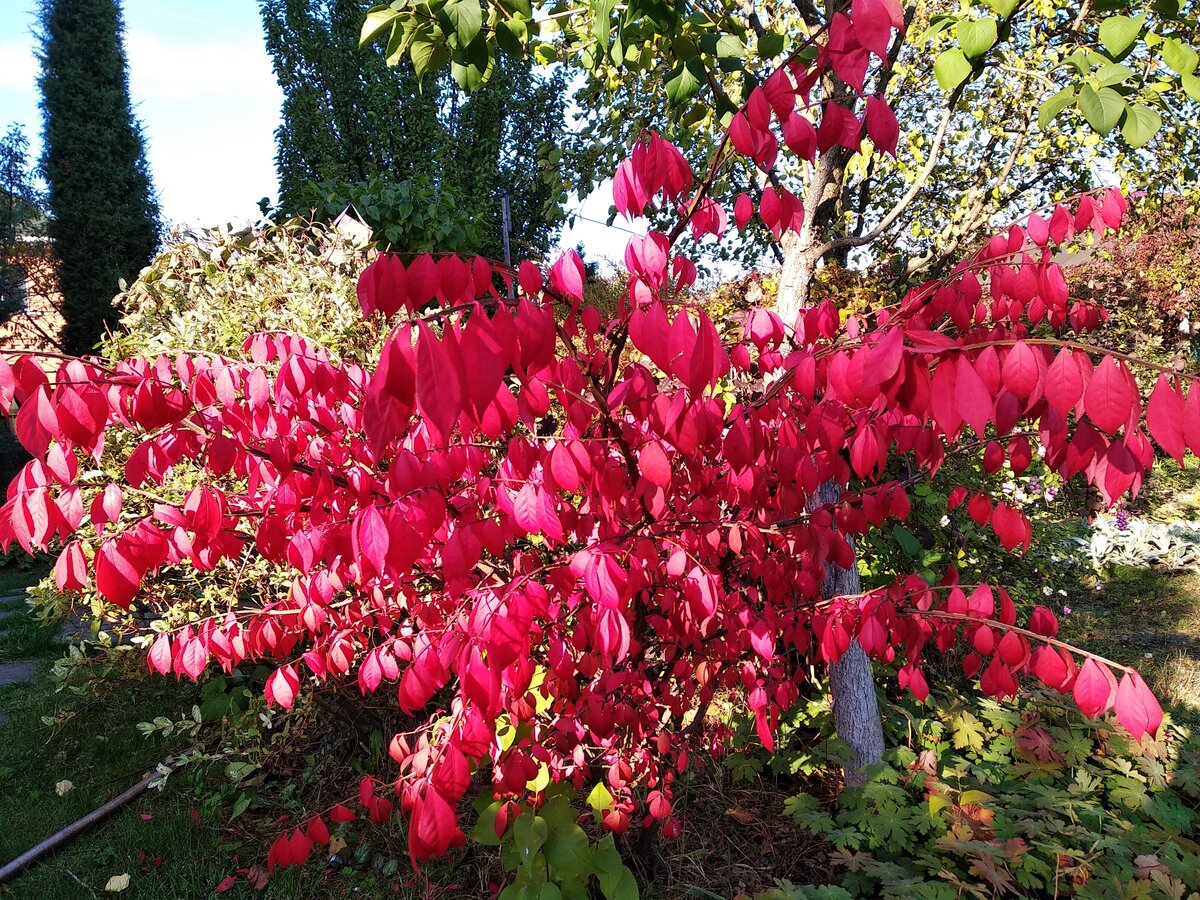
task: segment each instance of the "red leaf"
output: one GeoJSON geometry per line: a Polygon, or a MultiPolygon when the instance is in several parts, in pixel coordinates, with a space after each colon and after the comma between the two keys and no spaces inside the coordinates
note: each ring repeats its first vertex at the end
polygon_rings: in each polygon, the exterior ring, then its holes
{"type": "Polygon", "coordinates": [[[871,140],[880,151],[895,156],[899,133],[899,126],[894,113],[883,98],[877,96],[873,96],[867,99],[865,119],[865,125],[867,133],[871,140]]]}
{"type": "Polygon", "coordinates": [[[1186,447],[1184,428],[1184,400],[1178,391],[1165,374],[1161,374],[1158,379],[1147,406],[1146,415],[1146,423],[1151,435],[1165,452],[1182,466],[1186,447]]]}
{"type": "Polygon", "coordinates": [[[672,808],[671,802],[663,792],[658,790],[654,790],[649,793],[647,797],[647,804],[650,815],[657,819],[662,820],[670,816],[672,808]]]}
{"type": "Polygon", "coordinates": [[[740,193],[736,198],[734,208],[734,212],[735,222],[739,230],[743,229],[753,216],[754,209],[752,199],[745,193],[740,193]]]}
{"type": "Polygon", "coordinates": [[[1032,670],[1047,686],[1060,691],[1066,690],[1069,670],[1062,656],[1056,648],[1048,646],[1042,646],[1033,651],[1032,658],[1032,670]]]}
{"type": "Polygon", "coordinates": [[[583,300],[584,276],[584,267],[578,253],[572,249],[561,255],[553,265],[550,273],[551,281],[555,288],[568,298],[578,301],[583,300]]]}
{"type": "Polygon", "coordinates": [[[236,884],[238,880],[236,876],[227,876],[219,882],[215,889],[215,893],[223,893],[233,888],[236,884]]]}
{"type": "Polygon", "coordinates": [[[64,549],[57,560],[54,571],[56,584],[60,591],[67,592],[79,592],[87,585],[87,564],[82,545],[77,541],[72,541],[64,549]]]}
{"type": "Polygon", "coordinates": [[[387,523],[377,507],[371,504],[359,513],[354,530],[352,546],[355,557],[359,560],[370,564],[372,574],[384,573],[390,540],[387,523]]]}
{"type": "Polygon", "coordinates": [[[414,805],[410,825],[410,854],[415,862],[443,853],[452,847],[462,846],[465,842],[465,835],[458,827],[453,808],[440,794],[433,790],[427,790],[422,798],[418,799],[414,805]]]}
{"type": "Polygon", "coordinates": [[[127,610],[139,591],[144,571],[138,568],[132,556],[129,542],[120,539],[104,541],[99,547],[95,559],[96,580],[97,590],[103,598],[127,610]]]}
{"type": "Polygon", "coordinates": [[[970,425],[978,437],[982,438],[985,434],[987,424],[993,413],[993,399],[987,391],[982,380],[968,360],[964,356],[956,368],[955,405],[961,418],[970,425]]]}
{"type": "Polygon", "coordinates": [[[1010,349],[1005,357],[1002,369],[1004,387],[1022,401],[1026,401],[1036,395],[1042,378],[1042,372],[1045,364],[1042,355],[1020,340],[1010,349]]]}
{"type": "Polygon", "coordinates": [[[1024,514],[1020,511],[1006,503],[1001,503],[996,506],[992,514],[991,524],[995,533],[1006,550],[1011,551],[1019,545],[1024,545],[1027,550],[1030,545],[1032,533],[1030,525],[1024,514]]]}
{"type": "Polygon", "coordinates": [[[273,705],[277,703],[285,709],[291,709],[299,688],[299,681],[294,666],[288,665],[275,670],[268,678],[264,690],[264,694],[269,704],[273,705]]]}
{"type": "Polygon", "coordinates": [[[425,323],[418,324],[419,334],[417,345],[416,401],[436,437],[443,443],[448,443],[453,426],[462,410],[462,372],[449,348],[452,332],[444,331],[440,340],[425,323]]]}
{"type": "Polygon", "coordinates": [[[654,485],[666,489],[671,483],[673,473],[670,463],[662,447],[657,441],[646,443],[638,452],[638,463],[642,476],[654,485]]]}
{"type": "Polygon", "coordinates": [[[172,651],[170,637],[165,633],[161,633],[154,642],[148,656],[148,661],[150,668],[165,676],[172,668],[172,651]]]}
{"type": "Polygon", "coordinates": [[[518,278],[522,291],[529,296],[538,297],[541,293],[543,282],[541,271],[535,264],[528,260],[523,260],[518,271],[518,278]]]}
{"type": "Polygon", "coordinates": [[[1046,370],[1044,389],[1046,398],[1051,407],[1064,417],[1074,408],[1083,394],[1086,383],[1080,365],[1080,359],[1086,358],[1081,354],[1076,354],[1068,349],[1061,350],[1046,370]]]}
{"type": "Polygon", "coordinates": [[[332,821],[339,823],[344,823],[353,821],[357,818],[354,812],[344,805],[339,803],[332,808],[329,814],[332,821]]]}
{"type": "Polygon", "coordinates": [[[1140,411],[1139,394],[1132,375],[1124,364],[1115,360],[1112,356],[1105,356],[1093,374],[1085,393],[1084,404],[1087,415],[1100,430],[1112,435],[1126,422],[1137,417],[1140,411]]]}
{"type": "Polygon", "coordinates": [[[1085,661],[1076,679],[1073,694],[1077,704],[1084,714],[1093,717],[1098,716],[1113,706],[1117,686],[1115,678],[1107,666],[1101,665],[1093,658],[1089,657],[1085,661]]]}
{"type": "Polygon", "coordinates": [[[308,824],[306,833],[308,838],[314,843],[324,845],[329,842],[330,836],[328,829],[321,817],[318,815],[312,818],[308,824]]]}
{"type": "Polygon", "coordinates": [[[1141,741],[1144,735],[1154,739],[1163,718],[1163,713],[1158,701],[1138,673],[1131,670],[1125,673],[1117,688],[1115,698],[1115,710],[1118,720],[1135,739],[1141,741]]]}

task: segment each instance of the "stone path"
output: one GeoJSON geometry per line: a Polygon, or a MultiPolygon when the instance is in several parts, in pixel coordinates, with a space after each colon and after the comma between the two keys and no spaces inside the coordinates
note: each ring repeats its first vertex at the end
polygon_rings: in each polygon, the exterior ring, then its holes
{"type": "MultiPolygon", "coordinates": [[[[0,663],[0,687],[8,685],[32,680],[41,663],[36,660],[24,659],[0,663]]],[[[24,604],[25,592],[0,596],[0,635],[7,626],[14,622],[21,616],[29,614],[24,604]]],[[[0,709],[0,725],[7,721],[7,715],[0,709]]]]}

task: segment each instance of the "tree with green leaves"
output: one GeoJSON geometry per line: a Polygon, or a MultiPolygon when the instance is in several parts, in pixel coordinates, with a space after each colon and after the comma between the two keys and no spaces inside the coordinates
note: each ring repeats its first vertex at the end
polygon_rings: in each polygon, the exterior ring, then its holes
{"type": "Polygon", "coordinates": [[[444,74],[430,73],[407,62],[392,68],[382,55],[358,49],[361,22],[369,5],[361,0],[261,0],[265,39],[284,98],[282,122],[277,132],[277,165],[280,181],[280,205],[284,215],[325,214],[353,202],[381,244],[408,252],[436,246],[501,254],[501,194],[509,195],[514,250],[543,252],[550,246],[563,215],[555,194],[543,176],[544,159],[563,136],[563,74],[542,77],[526,59],[499,60],[487,85],[467,96],[444,74]]]}
{"type": "Polygon", "coordinates": [[[14,123],[0,140],[0,322],[9,319],[23,305],[27,268],[24,262],[32,246],[44,240],[46,217],[41,207],[41,199],[28,158],[28,142],[21,127],[14,123]]]}
{"type": "Polygon", "coordinates": [[[89,352],[114,318],[112,297],[150,261],[160,241],[160,213],[146,159],[142,129],[132,112],[120,6],[115,0],[43,0],[41,7],[41,104],[44,120],[44,152],[41,166],[48,186],[49,232],[59,264],[59,278],[65,327],[61,343],[69,353],[89,352]]]}

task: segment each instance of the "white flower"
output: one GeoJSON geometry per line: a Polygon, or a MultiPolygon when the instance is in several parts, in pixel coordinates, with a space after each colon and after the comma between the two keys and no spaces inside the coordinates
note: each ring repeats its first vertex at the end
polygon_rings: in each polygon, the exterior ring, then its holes
{"type": "Polygon", "coordinates": [[[948,515],[943,515],[939,522],[940,527],[945,528],[950,524],[950,519],[948,515]]]}
{"type": "Polygon", "coordinates": [[[1052,588],[1049,586],[1043,586],[1042,592],[1044,596],[1051,596],[1053,592],[1052,588]]]}

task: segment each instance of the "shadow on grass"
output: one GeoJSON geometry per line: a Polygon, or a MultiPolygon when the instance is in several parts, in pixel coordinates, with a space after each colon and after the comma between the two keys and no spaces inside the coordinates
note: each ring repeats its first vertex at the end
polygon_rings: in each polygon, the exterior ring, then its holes
{"type": "Polygon", "coordinates": [[[1062,637],[1092,651],[1138,669],[1176,720],[1200,726],[1200,574],[1167,572],[1145,567],[1115,566],[1102,586],[1090,595],[1072,599],[1071,614],[1062,618],[1062,637]]]}

